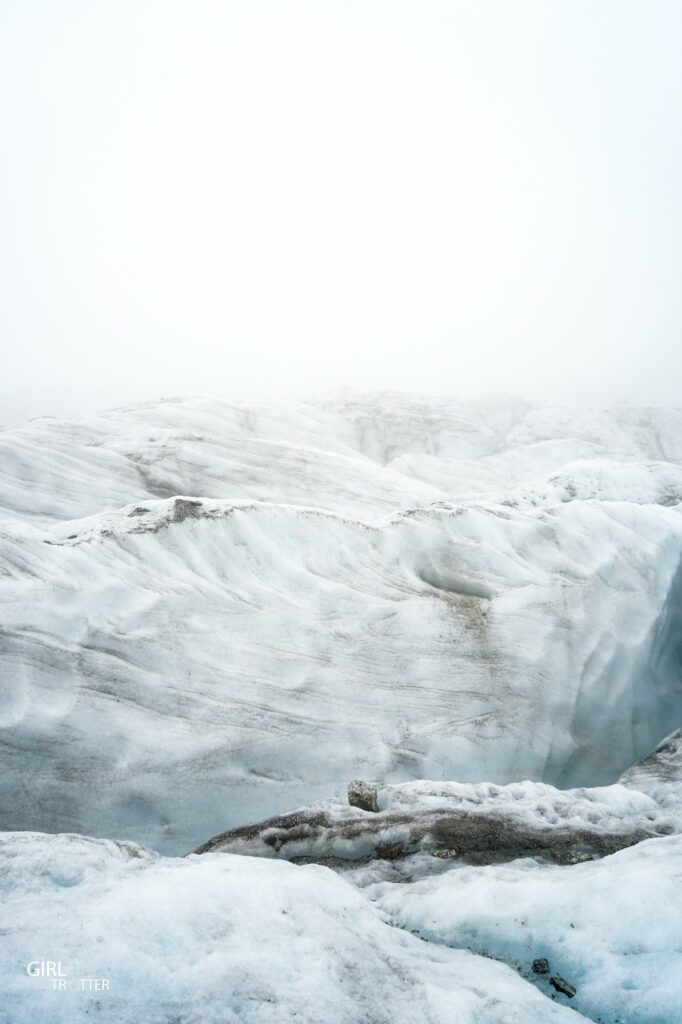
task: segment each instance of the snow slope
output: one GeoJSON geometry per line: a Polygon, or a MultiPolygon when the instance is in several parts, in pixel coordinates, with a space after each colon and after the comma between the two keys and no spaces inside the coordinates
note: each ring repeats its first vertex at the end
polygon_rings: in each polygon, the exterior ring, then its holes
{"type": "Polygon", "coordinates": [[[41,420],[2,433],[0,555],[0,826],[127,837],[170,852],[185,852],[214,832],[340,792],[355,775],[388,783],[424,778],[504,783],[528,778],[560,786],[607,784],[655,745],[682,718],[682,520],[679,504],[681,411],[641,407],[601,410],[543,409],[503,400],[477,404],[387,397],[248,407],[199,399],[169,402],[72,421],[41,420]]]}

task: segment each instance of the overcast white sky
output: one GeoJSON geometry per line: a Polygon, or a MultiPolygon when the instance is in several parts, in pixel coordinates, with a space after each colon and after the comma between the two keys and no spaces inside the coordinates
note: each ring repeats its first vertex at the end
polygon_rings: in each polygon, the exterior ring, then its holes
{"type": "Polygon", "coordinates": [[[383,388],[459,394],[502,393],[584,400],[680,400],[682,393],[682,3],[672,0],[409,0],[191,0],[0,0],[0,328],[1,332],[0,423],[42,414],[72,413],[184,393],[218,393],[231,397],[383,388]]]}

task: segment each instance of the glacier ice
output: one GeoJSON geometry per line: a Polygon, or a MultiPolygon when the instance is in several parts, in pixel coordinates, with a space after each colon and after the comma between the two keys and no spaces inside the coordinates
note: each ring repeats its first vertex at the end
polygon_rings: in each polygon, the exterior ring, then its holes
{"type": "Polygon", "coordinates": [[[591,1020],[627,1024],[676,1024],[682,1002],[682,937],[678,893],[682,855],[682,747],[678,730],[610,787],[559,791],[543,784],[526,782],[504,786],[423,781],[385,787],[378,791],[378,811],[368,811],[331,799],[286,815],[220,834],[198,848],[202,857],[222,853],[327,865],[366,896],[384,920],[432,944],[461,949],[506,963],[551,999],[560,998],[591,1020]]]}
{"type": "Polygon", "coordinates": [[[682,658],[682,409],[667,407],[572,408],[501,399],[469,402],[390,395],[244,404],[191,397],[67,421],[44,418],[0,432],[0,829],[1,956],[0,1021],[7,1024],[102,1020],[193,1024],[235,1020],[336,1022],[420,1020],[504,1024],[590,1019],[605,1024],[676,1024],[681,1001],[677,896],[680,875],[682,658]],[[113,978],[111,991],[52,993],[22,968],[57,947],[71,968],[113,978]],[[348,806],[345,787],[355,778],[376,786],[378,810],[348,806]]]}
{"type": "Polygon", "coordinates": [[[267,841],[277,830],[268,822],[206,845],[205,852],[183,858],[165,857],[130,842],[25,832],[0,834],[0,905],[11,926],[0,929],[0,988],[7,1024],[57,1024],[101,1017],[111,1024],[232,1021],[388,1024],[418,1020],[464,1024],[546,1024],[566,1020],[618,1021],[622,1024],[676,1024],[682,994],[678,900],[682,833],[640,841],[639,830],[681,832],[680,748],[676,734],[611,787],[560,792],[543,784],[475,785],[423,781],[387,787],[378,793],[378,812],[335,801],[297,811],[287,824],[300,830],[289,850],[267,841]],[[556,865],[546,849],[506,851],[514,859],[501,863],[486,855],[478,866],[467,863],[466,850],[439,850],[432,844],[384,857],[376,840],[394,840],[397,817],[433,839],[443,815],[449,816],[448,843],[467,837],[466,823],[476,819],[503,824],[487,838],[492,845],[513,821],[517,832],[533,836],[572,833],[583,845],[586,833],[608,840],[604,849],[582,850],[583,862],[556,865]],[[59,963],[64,988],[25,969],[47,957],[59,963]],[[632,786],[642,772],[653,786],[656,776],[669,783],[659,802],[632,786]],[[297,866],[279,858],[297,854],[326,863],[297,866]],[[635,845],[611,853],[613,836],[635,845]],[[314,829],[301,839],[301,822],[314,829]],[[91,990],[95,979],[107,990],[91,990]]]}
{"type": "Polygon", "coordinates": [[[409,885],[384,880],[367,885],[366,893],[394,924],[433,943],[449,945],[491,955],[507,963],[549,995],[552,974],[568,980],[576,993],[570,1004],[591,1020],[625,1022],[629,1024],[675,1024],[680,1018],[682,987],[682,928],[679,911],[679,885],[682,856],[682,835],[646,841],[601,860],[566,867],[540,866],[532,859],[519,859],[510,864],[482,867],[466,866],[418,880],[409,885]],[[532,960],[546,958],[550,967],[547,975],[533,973],[532,960]]]}
{"type": "Polygon", "coordinates": [[[306,1024],[412,1024],[416,1021],[446,1024],[568,1024],[581,1018],[548,1000],[504,965],[463,951],[428,944],[384,922],[362,895],[326,867],[306,867],[217,854],[183,859],[161,857],[136,846],[75,835],[0,834],[0,900],[11,929],[0,929],[0,994],[3,998],[0,1020],[9,1024],[63,1024],[98,1019],[114,1024],[172,1024],[289,1024],[294,1020],[306,1024]],[[27,965],[51,958],[61,965],[65,989],[55,991],[50,978],[29,975],[27,965]],[[82,978],[109,982],[101,991],[81,987],[82,978]]]}
{"type": "Polygon", "coordinates": [[[545,784],[526,782],[499,786],[488,783],[470,784],[422,781],[381,787],[378,791],[378,812],[364,810],[338,799],[323,801],[285,814],[225,831],[196,847],[197,854],[217,851],[322,863],[379,858],[392,859],[426,852],[438,858],[472,860],[476,863],[496,862],[528,856],[563,864],[603,856],[648,839],[682,830],[682,804],[678,787],[675,800],[661,803],[637,789],[623,785],[562,791],[545,784]]]}
{"type": "Polygon", "coordinates": [[[422,510],[371,527],[324,511],[203,499],[200,514],[177,517],[177,498],[48,527],[11,523],[0,530],[3,671],[1,807],[4,826],[120,835],[179,852],[220,828],[324,796],[354,776],[393,782],[419,778],[506,781],[531,778],[561,785],[609,783],[675,725],[680,706],[679,645],[675,637],[682,598],[677,570],[682,543],[677,509],[573,503],[538,512],[477,508],[422,510]]]}
{"type": "Polygon", "coordinates": [[[679,723],[682,705],[680,623],[682,616],[682,517],[673,500],[678,475],[680,411],[669,409],[572,410],[532,408],[520,403],[419,402],[391,397],[249,408],[204,400],[177,401],[72,421],[41,420],[2,433],[1,609],[0,824],[5,827],[121,835],[169,852],[184,852],[214,832],[337,793],[355,776],[391,783],[423,778],[504,783],[528,778],[564,787],[609,784],[679,723]],[[424,491],[418,460],[428,459],[430,482],[424,491]]]}

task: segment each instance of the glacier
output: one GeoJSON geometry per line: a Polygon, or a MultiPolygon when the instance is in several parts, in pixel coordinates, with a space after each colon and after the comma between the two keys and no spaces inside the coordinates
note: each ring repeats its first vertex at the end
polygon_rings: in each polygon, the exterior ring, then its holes
{"type": "Polygon", "coordinates": [[[14,965],[62,944],[73,961],[95,942],[119,992],[54,1000],[29,977],[7,976],[5,1022],[101,1019],[317,1021],[449,1020],[498,1022],[588,1018],[610,1024],[674,1024],[682,996],[671,956],[677,933],[671,914],[681,831],[678,729],[682,713],[682,408],[637,405],[597,408],[542,405],[504,398],[470,401],[389,394],[255,403],[186,397],[69,420],[42,418],[0,431],[0,809],[3,911],[14,923],[1,939],[14,965]],[[619,877],[661,914],[656,940],[646,945],[635,897],[618,901],[619,877]],[[377,814],[348,807],[345,787],[354,778],[370,780],[381,797],[377,814]],[[573,997],[549,984],[553,970],[578,992],[573,997]],[[549,961],[547,978],[530,967],[537,958],[549,961]],[[257,955],[270,934],[268,965],[257,955]]]}

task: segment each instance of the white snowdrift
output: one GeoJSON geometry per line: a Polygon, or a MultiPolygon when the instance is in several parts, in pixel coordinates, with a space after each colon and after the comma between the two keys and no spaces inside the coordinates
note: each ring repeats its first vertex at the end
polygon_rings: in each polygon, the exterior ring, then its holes
{"type": "Polygon", "coordinates": [[[109,1024],[288,1024],[416,1024],[570,1024],[583,1018],[553,1003],[503,964],[426,942],[386,924],[374,908],[348,884],[324,867],[304,867],[219,854],[185,859],[163,859],[134,846],[76,836],[12,833],[0,836],[0,893],[4,921],[13,925],[0,931],[0,1021],[4,1024],[76,1024],[100,1020],[109,1024]],[[51,978],[28,975],[28,964],[50,960],[60,963],[66,990],[53,991],[51,978]],[[82,990],[81,978],[99,980],[101,990],[82,990]]]}
{"type": "Polygon", "coordinates": [[[577,991],[570,1004],[591,1019],[609,1024],[676,1024],[682,1005],[682,918],[680,914],[680,879],[682,872],[682,836],[649,840],[599,861],[567,867],[539,866],[534,860],[519,860],[503,866],[462,867],[406,885],[383,882],[369,885],[366,891],[393,923],[433,943],[462,947],[505,960],[549,995],[553,992],[550,977],[565,978],[577,991]],[[542,958],[549,962],[548,974],[534,974],[532,960],[542,958]]]}

